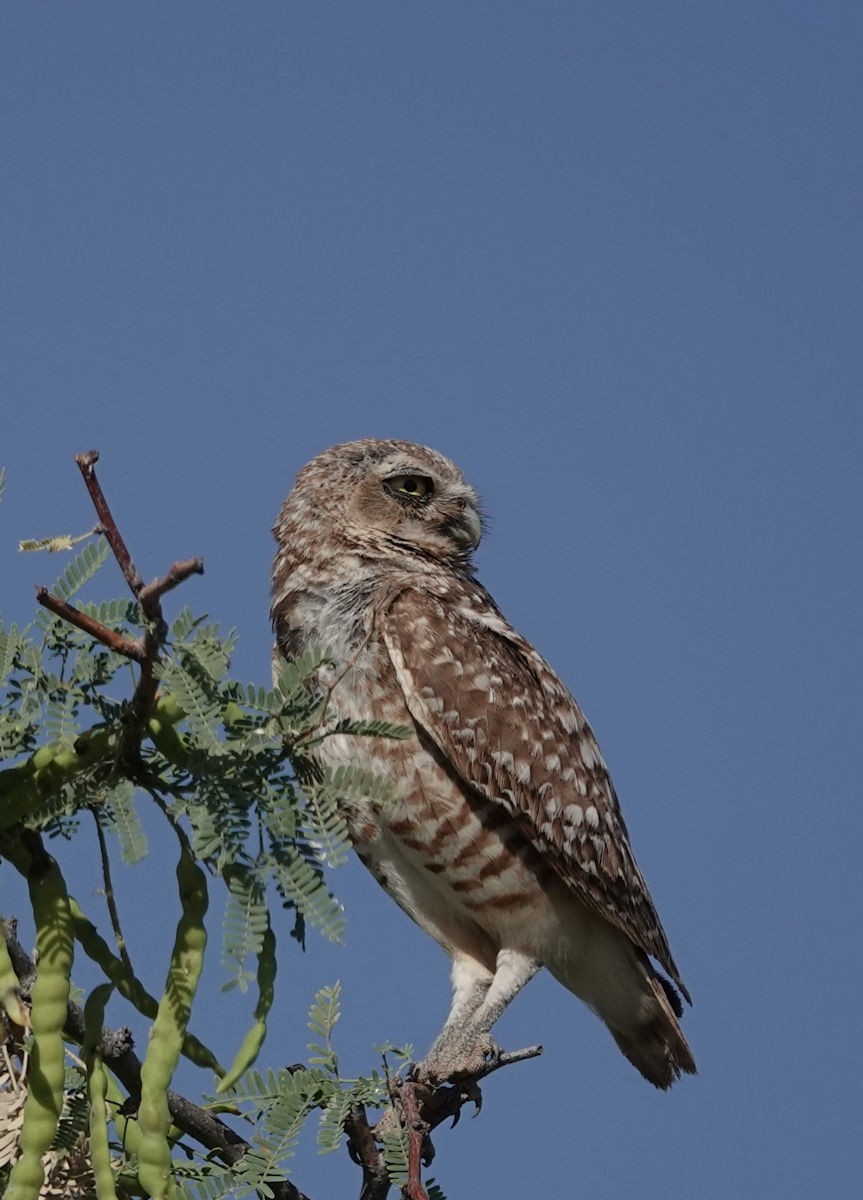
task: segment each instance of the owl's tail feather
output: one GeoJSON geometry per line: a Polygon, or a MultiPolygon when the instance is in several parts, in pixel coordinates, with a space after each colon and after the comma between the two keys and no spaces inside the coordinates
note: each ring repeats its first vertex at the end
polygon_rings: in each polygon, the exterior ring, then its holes
{"type": "Polygon", "coordinates": [[[646,1079],[660,1089],[668,1089],[683,1073],[696,1075],[697,1069],[692,1052],[677,1020],[679,1000],[674,992],[676,1003],[673,1008],[668,994],[670,987],[662,977],[655,976],[647,982],[658,1010],[649,1022],[625,1033],[610,1027],[610,1031],[621,1051],[646,1079]]]}

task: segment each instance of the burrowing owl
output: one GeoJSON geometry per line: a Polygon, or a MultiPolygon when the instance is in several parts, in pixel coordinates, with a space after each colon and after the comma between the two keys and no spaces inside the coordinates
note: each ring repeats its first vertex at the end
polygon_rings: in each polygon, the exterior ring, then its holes
{"type": "Polygon", "coordinates": [[[488,1032],[509,1002],[542,965],[600,1016],[624,1054],[650,1082],[663,1089],[696,1066],[677,1019],[688,996],[633,852],[615,792],[596,740],[577,703],[546,661],[516,632],[475,577],[470,560],[483,532],[476,494],[449,460],[429,448],[397,440],[362,440],[332,447],[305,467],[277,517],[272,610],[278,652],[290,658],[314,643],[328,647],[337,666],[326,667],[330,717],[376,718],[411,727],[407,741],[331,735],[319,744],[323,764],[360,763],[391,782],[397,800],[384,806],[352,804],[346,813],[355,851],[391,896],[451,956],[454,994],[450,1015],[420,1070],[432,1082],[477,1071],[496,1050],[488,1032]]]}

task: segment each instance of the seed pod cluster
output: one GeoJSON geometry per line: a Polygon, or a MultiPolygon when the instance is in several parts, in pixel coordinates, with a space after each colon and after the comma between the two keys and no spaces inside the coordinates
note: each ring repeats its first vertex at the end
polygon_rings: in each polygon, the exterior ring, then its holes
{"type": "MultiPolygon", "coordinates": [[[[158,1003],[123,960],[116,956],[91,922],[82,911],[76,900],[70,896],[70,903],[76,939],[86,954],[99,965],[120,994],[126,999],[143,1015],[151,1019],[157,1017],[158,1003]]],[[[213,1052],[193,1034],[187,1032],[184,1036],[182,1054],[197,1066],[212,1070],[219,1076],[224,1075],[224,1069],[213,1052]]]]}
{"type": "Polygon", "coordinates": [[[0,829],[6,829],[26,819],[29,813],[41,803],[58,792],[74,774],[111,755],[116,745],[117,733],[113,728],[102,726],[87,731],[78,738],[72,750],[63,742],[55,742],[39,747],[24,764],[0,772],[0,794],[2,798],[0,809],[0,829]]]}

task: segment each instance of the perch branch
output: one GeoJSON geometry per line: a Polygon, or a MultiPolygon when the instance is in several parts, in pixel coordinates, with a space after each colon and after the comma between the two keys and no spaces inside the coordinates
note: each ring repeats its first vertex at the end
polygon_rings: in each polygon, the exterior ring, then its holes
{"type": "Polygon", "coordinates": [[[431,1150],[428,1142],[429,1124],[422,1118],[416,1090],[416,1084],[408,1080],[401,1080],[397,1093],[407,1123],[408,1145],[408,1179],[403,1191],[406,1200],[430,1200],[422,1182],[421,1171],[425,1161],[430,1161],[431,1150]],[[424,1157],[424,1148],[427,1142],[429,1146],[424,1157]]]}
{"type": "Polygon", "coordinates": [[[193,574],[203,574],[203,562],[199,557],[173,564],[166,575],[143,587],[137,598],[147,616],[159,617],[158,602],[163,594],[182,583],[193,574]]]}
{"type": "MultiPolygon", "coordinates": [[[[436,1154],[429,1133],[446,1120],[456,1125],[465,1103],[473,1103],[479,1111],[483,1102],[478,1082],[501,1068],[539,1056],[544,1051],[540,1044],[509,1052],[503,1052],[470,1077],[451,1083],[434,1085],[412,1078],[390,1078],[390,1095],[396,1110],[403,1114],[408,1140],[408,1180],[403,1186],[403,1200],[429,1200],[422,1181],[420,1168],[429,1166],[436,1154]]],[[[352,1160],[363,1167],[363,1186],[359,1200],[386,1200],[391,1184],[379,1146],[390,1121],[399,1119],[398,1112],[387,1111],[375,1127],[369,1128],[364,1107],[358,1106],[350,1111],[344,1127],[348,1137],[348,1149],[352,1160]]]]}

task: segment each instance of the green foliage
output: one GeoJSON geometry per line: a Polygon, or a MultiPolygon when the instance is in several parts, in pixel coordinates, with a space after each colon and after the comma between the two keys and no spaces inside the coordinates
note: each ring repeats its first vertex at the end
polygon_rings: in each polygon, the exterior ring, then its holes
{"type": "Polygon", "coordinates": [[[337,984],[318,990],[308,1016],[308,1025],[316,1040],[309,1043],[309,1065],[260,1072],[250,1069],[229,1092],[230,1097],[240,1111],[256,1122],[263,1135],[256,1143],[269,1170],[293,1154],[297,1139],[310,1115],[319,1109],[318,1146],[321,1153],[329,1153],[339,1148],[344,1141],[344,1124],[352,1108],[359,1104],[385,1108],[389,1105],[387,1073],[374,1071],[369,1076],[348,1080],[340,1076],[337,1055],[333,1042],[333,1033],[340,1016],[341,987],[337,984]]]}
{"type": "Polygon", "coordinates": [[[407,1132],[401,1122],[394,1116],[392,1120],[386,1124],[382,1137],[382,1152],[390,1178],[396,1186],[403,1186],[408,1181],[408,1145],[407,1132]]]}
{"type": "MultiPolygon", "coordinates": [[[[50,590],[62,600],[69,601],[88,582],[93,578],[101,566],[110,556],[109,546],[103,537],[87,543],[84,547],[68,565],[50,590]]],[[[39,621],[47,623],[51,619],[46,612],[44,616],[40,616],[39,621]]]]}
{"type": "Polygon", "coordinates": [[[224,923],[222,964],[229,976],[222,990],[236,986],[245,991],[248,986],[248,981],[254,977],[244,966],[249,957],[260,953],[264,937],[269,926],[269,914],[263,888],[252,870],[241,864],[226,865],[223,874],[229,893],[224,923]]]}
{"type": "Polygon", "coordinates": [[[148,842],[135,805],[137,792],[131,781],[119,777],[110,792],[110,803],[106,798],[101,807],[101,817],[106,827],[117,836],[121,851],[122,861],[127,865],[133,865],[143,860],[148,854],[148,842]]]}
{"type": "Polygon", "coordinates": [[[312,1042],[308,1044],[310,1055],[309,1062],[335,1077],[338,1077],[338,1062],[333,1046],[332,1037],[335,1026],[341,1016],[341,986],[337,982],[334,986],[322,988],[317,993],[309,1014],[308,1022],[309,1030],[322,1039],[321,1043],[312,1042]]]}
{"type": "MultiPolygon", "coordinates": [[[[287,932],[302,945],[309,926],[338,942],[345,918],[325,871],[344,860],[349,845],[344,802],[387,805],[391,796],[384,782],[355,767],[321,770],[313,755],[323,736],[404,737],[406,729],[373,720],[331,723],[320,732],[328,700],[317,685],[318,669],[333,660],[323,647],[279,667],[271,689],[229,678],[235,635],[184,608],[174,621],[156,668],[159,694],[128,754],[138,669],[125,657],[44,608],[28,629],[0,626],[0,855],[32,885],[38,877],[36,860],[26,848],[46,837],[75,842],[82,822],[106,832],[103,886],[118,943],[121,935],[108,866],[110,860],[152,871],[154,888],[177,887],[181,911],[165,990],[160,999],[148,992],[124,948],[116,955],[88,916],[71,900],[73,939],[114,987],[132,1022],[139,1012],[156,1023],[149,1043],[141,1025],[138,1046],[147,1052],[146,1092],[165,1092],[179,1052],[223,1079],[212,1107],[245,1119],[238,1128],[252,1145],[231,1167],[184,1142],[186,1158],[171,1152],[164,1106],[140,1120],[121,1111],[126,1094],[102,1064],[91,1036],[84,1063],[66,1079],[52,1153],[74,1155],[106,1125],[89,1098],[107,1095],[109,1156],[102,1141],[97,1172],[103,1194],[110,1194],[115,1176],[118,1192],[168,1194],[205,1199],[267,1192],[286,1177],[286,1165],[308,1120],[315,1116],[319,1151],[329,1154],[344,1143],[344,1124],[355,1105],[388,1108],[387,1066],[350,1081],[341,1077],[333,1036],[342,1010],[339,984],[318,990],[307,1020],[312,1035],[307,1063],[294,1068],[256,1070],[255,1061],[266,1048],[267,1018],[275,999],[276,941],[287,932]],[[221,887],[223,989],[257,989],[255,1016],[227,1072],[186,1027],[206,946],[204,878],[214,896],[221,887]],[[163,864],[150,859],[146,827],[164,820],[179,834],[183,870],[171,884],[163,864]]],[[[67,602],[87,588],[108,556],[107,542],[99,536],[77,551],[50,591],[67,602]]],[[[137,604],[131,600],[77,601],[79,610],[129,642],[141,639],[148,629],[137,604]]],[[[396,1124],[383,1149],[397,1182],[406,1171],[406,1143],[396,1124]]],[[[24,1064],[27,1050],[12,1024],[5,1053],[24,1064]]],[[[30,544],[54,550],[81,540],[68,538],[30,544]]],[[[0,1192],[9,1181],[9,1165],[0,1166],[0,1192]]],[[[4,1000],[17,1013],[13,981],[4,1000]]]]}

